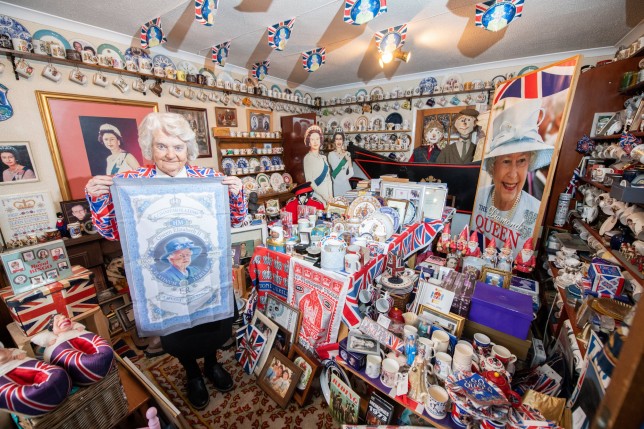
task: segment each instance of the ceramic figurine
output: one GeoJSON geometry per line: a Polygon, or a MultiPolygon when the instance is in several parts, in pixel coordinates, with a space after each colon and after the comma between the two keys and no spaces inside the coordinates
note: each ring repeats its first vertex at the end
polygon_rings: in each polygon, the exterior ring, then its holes
{"type": "Polygon", "coordinates": [[[410,388],[407,396],[416,402],[423,403],[428,393],[428,389],[425,375],[426,369],[425,360],[419,355],[417,354],[409,371],[408,381],[409,379],[410,388]]]}
{"type": "Polygon", "coordinates": [[[438,252],[443,253],[448,253],[451,240],[450,231],[450,223],[446,223],[444,227],[439,240],[436,248],[438,252]]]}
{"type": "Polygon", "coordinates": [[[509,236],[505,242],[498,256],[497,264],[496,268],[503,271],[511,271],[513,263],[512,251],[512,247],[509,236]]]}
{"type": "Polygon", "coordinates": [[[533,240],[531,236],[524,244],[523,249],[519,253],[516,258],[514,262],[514,268],[518,271],[525,273],[531,273],[534,269],[536,265],[536,259],[534,255],[533,244],[533,240]]]}
{"type": "Polygon", "coordinates": [[[478,233],[474,230],[471,235],[470,239],[465,250],[465,256],[470,256],[479,258],[480,256],[481,258],[481,251],[479,247],[478,238],[478,233]]]}
{"type": "Polygon", "coordinates": [[[62,237],[67,236],[67,229],[66,225],[64,221],[63,213],[62,212],[58,212],[56,213],[57,219],[56,224],[56,228],[60,233],[62,237]]]}
{"type": "MultiPolygon", "coordinates": [[[[484,266],[494,268],[497,264],[497,250],[495,244],[495,239],[488,239],[488,243],[482,256],[485,261],[484,266]]],[[[486,240],[485,236],[483,240],[486,240]]]]}
{"type": "Polygon", "coordinates": [[[458,256],[461,257],[465,251],[466,250],[469,232],[469,228],[467,224],[466,224],[460,234],[457,240],[456,241],[456,248],[458,256]]]}

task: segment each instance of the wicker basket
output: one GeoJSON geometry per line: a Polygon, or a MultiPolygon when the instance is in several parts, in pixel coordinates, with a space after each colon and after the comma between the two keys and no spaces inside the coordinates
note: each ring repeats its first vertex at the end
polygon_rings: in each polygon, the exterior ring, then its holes
{"type": "Polygon", "coordinates": [[[393,307],[397,308],[404,312],[406,311],[406,306],[409,301],[410,293],[403,294],[401,295],[391,293],[390,295],[393,300],[393,307]]]}
{"type": "Polygon", "coordinates": [[[118,423],[121,419],[127,415],[128,407],[127,400],[121,384],[116,364],[103,380],[88,387],[81,388],[75,393],[71,395],[55,410],[44,416],[32,419],[21,417],[19,421],[20,425],[25,429],[110,429],[118,423]]]}

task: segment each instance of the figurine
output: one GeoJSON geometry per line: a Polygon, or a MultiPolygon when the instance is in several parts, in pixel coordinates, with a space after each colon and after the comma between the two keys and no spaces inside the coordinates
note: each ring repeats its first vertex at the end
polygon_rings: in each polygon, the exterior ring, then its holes
{"type": "Polygon", "coordinates": [[[313,189],[310,182],[306,182],[297,186],[293,190],[295,197],[285,205],[284,210],[292,214],[292,224],[296,226],[298,219],[298,206],[306,206],[313,207],[317,210],[324,210],[324,205],[313,196],[313,189]]]}
{"type": "Polygon", "coordinates": [[[405,341],[405,354],[407,357],[407,365],[412,365],[417,355],[417,350],[418,352],[416,341],[416,337],[413,335],[408,335],[405,341]]]}
{"type": "Polygon", "coordinates": [[[428,393],[428,389],[425,375],[426,369],[425,361],[421,355],[417,355],[414,360],[409,372],[408,381],[409,379],[410,389],[407,396],[416,402],[423,403],[428,393]]]}
{"type": "Polygon", "coordinates": [[[470,256],[479,258],[481,255],[481,251],[479,247],[478,237],[478,233],[474,230],[471,235],[470,239],[465,250],[465,256],[470,256]]]}
{"type": "Polygon", "coordinates": [[[444,227],[439,240],[436,248],[438,252],[443,253],[449,253],[449,247],[451,239],[450,231],[451,227],[450,228],[451,223],[447,223],[444,227]]]}
{"type": "Polygon", "coordinates": [[[36,344],[45,348],[43,358],[46,362],[63,367],[76,385],[90,385],[104,378],[112,367],[114,356],[114,352],[108,342],[97,335],[87,331],[82,324],[72,321],[66,316],[59,313],[51,317],[49,329],[34,336],[31,341],[36,344]]]}
{"type": "Polygon", "coordinates": [[[58,212],[56,213],[57,219],[56,224],[56,228],[59,232],[62,238],[63,237],[67,235],[67,229],[66,225],[64,221],[63,213],[62,212],[58,212]]]}
{"type": "Polygon", "coordinates": [[[456,241],[456,248],[458,257],[461,257],[466,249],[467,245],[468,238],[469,232],[469,228],[467,224],[466,224],[460,234],[457,240],[456,241]]]}
{"type": "Polygon", "coordinates": [[[531,236],[524,244],[522,249],[517,256],[514,262],[514,268],[518,271],[525,273],[531,273],[534,269],[536,265],[536,259],[534,255],[533,244],[533,240],[531,236]]]}
{"type": "Polygon", "coordinates": [[[457,141],[446,146],[440,153],[436,160],[437,164],[467,164],[473,161],[476,145],[472,140],[472,136],[476,126],[476,122],[479,112],[471,108],[467,108],[460,111],[454,120],[453,126],[459,136],[457,141]]]}
{"type": "Polygon", "coordinates": [[[496,268],[503,271],[511,271],[513,262],[512,251],[512,247],[509,236],[505,242],[498,256],[497,264],[496,268]]]}
{"type": "MultiPolygon", "coordinates": [[[[482,256],[485,261],[484,266],[487,267],[495,268],[497,264],[497,251],[495,243],[495,239],[488,239],[488,243],[482,256]]],[[[484,241],[486,238],[484,235],[484,241]]]]}
{"type": "Polygon", "coordinates": [[[258,196],[256,192],[252,192],[249,194],[248,209],[248,213],[254,216],[258,211],[259,207],[258,200],[258,196]]]}

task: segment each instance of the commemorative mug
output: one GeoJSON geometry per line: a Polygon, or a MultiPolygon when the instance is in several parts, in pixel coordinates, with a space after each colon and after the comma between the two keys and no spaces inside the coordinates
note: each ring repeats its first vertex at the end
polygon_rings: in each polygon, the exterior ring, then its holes
{"type": "Polygon", "coordinates": [[[20,38],[12,38],[11,41],[12,41],[13,49],[17,51],[26,52],[31,52],[33,49],[33,45],[29,42],[20,38]]]}
{"type": "Polygon", "coordinates": [[[132,85],[132,89],[138,92],[142,92],[141,93],[145,92],[146,89],[145,84],[142,79],[139,78],[138,77],[132,85]]]}
{"type": "Polygon", "coordinates": [[[125,64],[122,59],[118,58],[112,58],[111,61],[111,66],[116,69],[123,69],[125,66],[125,64]]]}
{"type": "Polygon", "coordinates": [[[150,91],[156,95],[160,97],[162,92],[162,86],[160,81],[158,80],[149,86],[150,91]]]}
{"type": "Polygon", "coordinates": [[[184,96],[188,99],[193,100],[196,95],[195,91],[191,88],[189,88],[184,91],[184,96]]]}
{"type": "Polygon", "coordinates": [[[68,230],[71,238],[79,238],[82,236],[81,231],[81,227],[79,222],[75,222],[67,225],[68,230]]]}
{"type": "Polygon", "coordinates": [[[425,409],[430,416],[435,419],[440,420],[446,417],[447,413],[447,408],[449,397],[447,392],[442,386],[434,385],[428,389],[428,393],[425,399],[425,409]]]}
{"type": "Polygon", "coordinates": [[[74,49],[65,49],[66,57],[69,60],[77,61],[81,61],[82,59],[80,52],[79,52],[74,49]]]}
{"type": "Polygon", "coordinates": [[[21,59],[16,62],[16,65],[15,72],[24,77],[28,78],[32,75],[34,71],[33,67],[31,67],[27,61],[23,59],[21,59]]]}
{"type": "Polygon", "coordinates": [[[466,342],[457,344],[454,350],[452,366],[453,371],[471,371],[474,351],[472,345],[466,342]]]}
{"type": "Polygon", "coordinates": [[[153,74],[157,77],[165,77],[165,71],[163,67],[159,66],[155,66],[153,69],[153,74]]]}
{"type": "Polygon", "coordinates": [[[151,74],[152,72],[152,63],[150,59],[148,58],[139,57],[138,60],[138,67],[141,73],[147,74],[151,74]]]}
{"type": "Polygon", "coordinates": [[[417,345],[419,353],[424,358],[425,362],[434,358],[435,354],[434,342],[430,339],[425,337],[420,336],[417,341],[417,345]]]}
{"type": "Polygon", "coordinates": [[[42,74],[42,76],[54,82],[58,82],[62,78],[62,74],[57,70],[53,64],[49,64],[43,69],[42,74]]]}
{"type": "Polygon", "coordinates": [[[347,273],[354,273],[360,270],[361,267],[360,258],[361,257],[356,254],[346,254],[344,260],[344,268],[347,273]]]}
{"type": "Polygon", "coordinates": [[[174,68],[170,67],[165,67],[164,71],[165,73],[166,78],[171,79],[176,79],[176,71],[174,68]]]}
{"type": "Polygon", "coordinates": [[[448,354],[444,352],[437,352],[435,356],[435,362],[433,367],[430,366],[429,369],[430,373],[433,373],[437,377],[442,380],[446,379],[451,373],[452,357],[448,354]]]}
{"type": "Polygon", "coordinates": [[[106,77],[105,77],[100,71],[94,75],[93,78],[93,83],[98,86],[105,87],[107,86],[108,82],[106,77]]]}
{"type": "Polygon", "coordinates": [[[492,347],[492,356],[496,358],[500,361],[507,367],[508,365],[517,361],[517,357],[513,354],[505,347],[497,344],[492,347]]]}
{"type": "Polygon", "coordinates": [[[491,350],[492,345],[491,340],[488,336],[482,333],[474,333],[473,340],[472,344],[475,350],[478,354],[487,356],[491,350]]]}
{"type": "Polygon", "coordinates": [[[208,97],[206,93],[202,90],[196,95],[197,99],[203,102],[205,102],[206,101],[208,97]]]}
{"type": "Polygon", "coordinates": [[[61,58],[65,58],[66,56],[64,48],[60,45],[52,42],[49,46],[49,51],[52,57],[61,58]]]}
{"type": "Polygon", "coordinates": [[[396,360],[392,358],[386,358],[382,361],[381,368],[381,375],[380,380],[386,387],[392,388],[396,386],[397,381],[400,368],[400,364],[396,360]]]}
{"type": "Polygon", "coordinates": [[[603,182],[606,175],[610,173],[614,173],[614,169],[610,168],[602,167],[598,167],[600,168],[596,168],[592,171],[591,176],[593,180],[599,182],[603,182]]]}
{"type": "Polygon", "coordinates": [[[169,90],[169,93],[174,96],[178,98],[180,98],[182,94],[181,90],[180,88],[176,86],[172,86],[169,90]]]}
{"type": "Polygon", "coordinates": [[[113,81],[113,85],[115,86],[123,93],[127,92],[129,89],[129,85],[120,75],[118,78],[113,81]]]}
{"type": "Polygon", "coordinates": [[[461,102],[460,98],[456,95],[455,95],[450,99],[450,103],[456,106],[457,104],[458,106],[461,102]]]}
{"type": "Polygon", "coordinates": [[[439,330],[435,330],[433,333],[431,338],[434,343],[437,352],[446,352],[448,348],[449,344],[449,335],[445,331],[439,330]]]}
{"type": "Polygon", "coordinates": [[[382,362],[383,360],[381,356],[377,355],[367,355],[365,372],[368,377],[372,378],[376,378],[380,375],[382,362]]]}
{"type": "Polygon", "coordinates": [[[112,65],[112,59],[113,58],[108,55],[103,54],[99,54],[98,56],[97,54],[98,65],[105,67],[111,67],[112,65]]]}
{"type": "Polygon", "coordinates": [[[183,70],[176,70],[176,79],[180,81],[186,81],[186,72],[183,70]]]}
{"type": "Polygon", "coordinates": [[[443,96],[439,98],[437,102],[439,105],[444,106],[447,104],[447,100],[445,96],[443,96]]]}
{"type": "Polygon", "coordinates": [[[83,85],[87,83],[87,76],[78,69],[73,69],[75,70],[70,71],[69,79],[74,82],[78,84],[83,85]]]}
{"type": "Polygon", "coordinates": [[[48,42],[41,40],[32,39],[33,50],[35,54],[42,55],[49,55],[49,49],[48,42]]]}
{"type": "Polygon", "coordinates": [[[83,50],[81,53],[81,59],[83,63],[92,64],[97,64],[98,60],[97,56],[92,53],[92,52],[87,50],[83,50]]]}
{"type": "Polygon", "coordinates": [[[133,72],[138,72],[138,67],[137,63],[133,60],[127,60],[125,64],[126,71],[127,70],[133,72]]]}

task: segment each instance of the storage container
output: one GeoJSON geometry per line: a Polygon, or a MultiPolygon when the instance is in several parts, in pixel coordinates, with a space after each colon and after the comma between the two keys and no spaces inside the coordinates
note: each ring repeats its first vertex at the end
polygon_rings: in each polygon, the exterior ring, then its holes
{"type": "Polygon", "coordinates": [[[365,366],[366,362],[366,354],[351,352],[347,350],[347,344],[348,338],[344,338],[339,344],[339,349],[340,355],[344,361],[354,369],[360,371],[365,366]]]}
{"type": "Polygon", "coordinates": [[[530,329],[530,325],[533,319],[532,300],[530,296],[498,287],[488,285],[477,280],[475,289],[472,296],[469,316],[469,320],[508,334],[523,340],[527,338],[530,329]]]}

